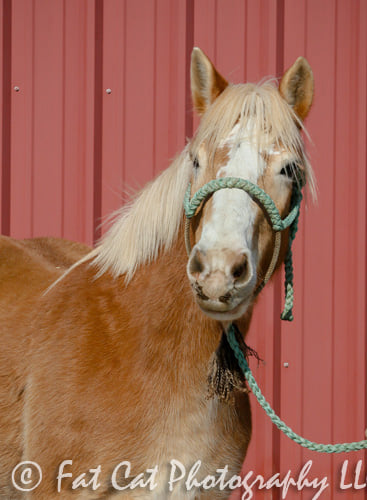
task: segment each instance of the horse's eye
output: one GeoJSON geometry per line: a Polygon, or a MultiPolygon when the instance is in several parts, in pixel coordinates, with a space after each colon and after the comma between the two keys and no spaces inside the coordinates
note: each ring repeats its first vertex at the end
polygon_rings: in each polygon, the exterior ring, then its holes
{"type": "Polygon", "coordinates": [[[301,180],[302,175],[302,171],[300,167],[297,163],[293,162],[287,164],[281,169],[280,174],[285,176],[294,182],[297,182],[301,180]]]}
{"type": "Polygon", "coordinates": [[[198,169],[200,165],[199,166],[199,162],[197,158],[198,157],[194,157],[193,161],[192,159],[193,163],[193,167],[196,169],[198,169]]]}

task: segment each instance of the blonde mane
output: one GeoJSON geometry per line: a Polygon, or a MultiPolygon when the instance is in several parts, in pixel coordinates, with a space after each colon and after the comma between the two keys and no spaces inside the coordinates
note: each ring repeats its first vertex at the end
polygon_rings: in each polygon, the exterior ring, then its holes
{"type": "Polygon", "coordinates": [[[121,208],[114,217],[114,222],[95,250],[94,264],[98,266],[100,275],[109,270],[114,276],[125,274],[126,282],[130,280],[140,264],[155,260],[161,247],[168,250],[176,238],[183,215],[183,198],[189,182],[191,171],[191,166],[186,149],[174,160],[170,167],[165,170],[152,182],[145,187],[132,202],[121,208]]]}
{"type": "Polygon", "coordinates": [[[259,151],[274,143],[282,145],[296,155],[305,168],[305,172],[311,192],[314,193],[313,174],[305,153],[300,131],[304,127],[291,108],[280,95],[277,88],[268,81],[261,85],[247,84],[229,85],[203,116],[196,135],[183,151],[174,161],[171,166],[145,187],[133,201],[120,209],[115,215],[113,224],[94,250],[71,268],[69,271],[81,263],[89,260],[99,268],[98,276],[108,271],[114,276],[124,275],[127,282],[131,279],[137,268],[141,265],[155,260],[160,249],[168,250],[176,239],[183,216],[183,199],[191,174],[192,166],[188,151],[195,152],[204,141],[210,158],[214,154],[220,143],[231,131],[238,121],[242,127],[251,122],[259,151]]]}

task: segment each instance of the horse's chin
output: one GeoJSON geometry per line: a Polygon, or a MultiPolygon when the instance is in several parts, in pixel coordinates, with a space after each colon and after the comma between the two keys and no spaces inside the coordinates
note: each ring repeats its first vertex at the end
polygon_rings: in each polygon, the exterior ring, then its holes
{"type": "Polygon", "coordinates": [[[213,319],[220,321],[234,321],[238,319],[244,315],[253,301],[251,296],[241,301],[241,302],[231,306],[231,304],[224,304],[219,302],[209,301],[204,301],[200,299],[196,298],[197,303],[201,310],[208,316],[213,319]]]}

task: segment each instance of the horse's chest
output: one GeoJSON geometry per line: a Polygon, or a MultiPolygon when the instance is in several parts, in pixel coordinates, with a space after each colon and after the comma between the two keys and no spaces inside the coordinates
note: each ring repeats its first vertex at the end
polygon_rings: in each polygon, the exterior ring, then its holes
{"type": "MultiPolygon", "coordinates": [[[[233,409],[220,407],[216,401],[203,401],[195,407],[188,404],[185,410],[170,412],[162,426],[162,432],[159,444],[152,456],[153,464],[158,464],[157,485],[151,498],[166,498],[172,500],[191,500],[200,497],[200,486],[207,477],[218,475],[217,470],[227,466],[230,471],[238,471],[243,459],[243,455],[235,443],[232,430],[236,419],[233,409]]],[[[210,498],[227,498],[228,494],[213,490],[210,498]]]]}
{"type": "Polygon", "coordinates": [[[217,422],[217,404],[213,401],[206,401],[196,408],[188,408],[184,411],[171,415],[167,422],[167,433],[165,437],[165,450],[166,459],[173,459],[180,460],[185,466],[189,466],[200,459],[204,462],[208,460],[208,455],[215,445],[216,435],[218,433],[217,422]]]}

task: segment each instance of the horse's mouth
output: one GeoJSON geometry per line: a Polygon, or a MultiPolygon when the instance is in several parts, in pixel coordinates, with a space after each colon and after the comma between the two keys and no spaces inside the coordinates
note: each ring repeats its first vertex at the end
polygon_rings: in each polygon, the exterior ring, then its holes
{"type": "Polygon", "coordinates": [[[255,280],[251,280],[251,282],[241,289],[234,286],[227,288],[223,287],[218,289],[214,289],[199,283],[195,281],[190,284],[192,288],[196,302],[203,312],[210,317],[217,320],[232,321],[241,317],[252,303],[254,299],[254,294],[255,280]]]}
{"type": "Polygon", "coordinates": [[[233,321],[243,316],[252,302],[252,295],[247,296],[239,300],[234,299],[227,301],[203,299],[196,295],[196,301],[201,310],[207,315],[212,318],[220,321],[227,320],[233,321]]]}

